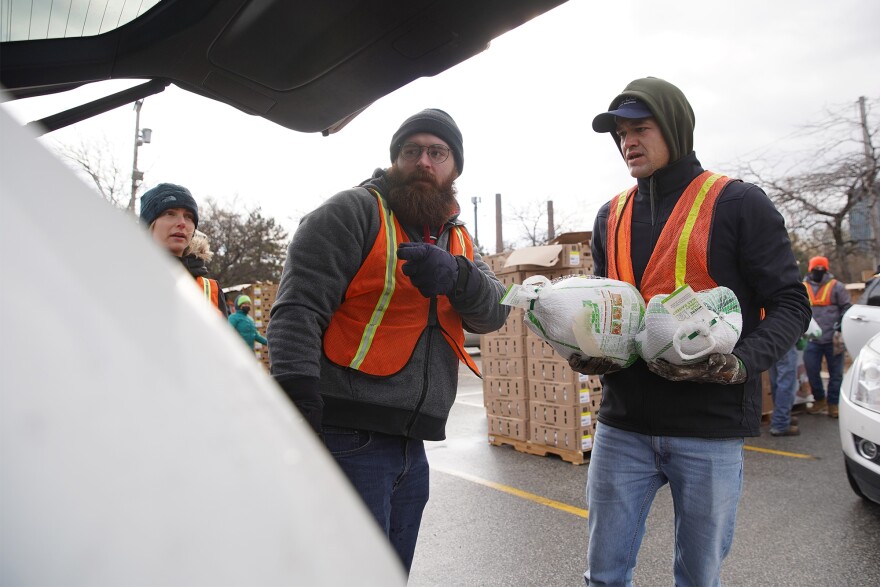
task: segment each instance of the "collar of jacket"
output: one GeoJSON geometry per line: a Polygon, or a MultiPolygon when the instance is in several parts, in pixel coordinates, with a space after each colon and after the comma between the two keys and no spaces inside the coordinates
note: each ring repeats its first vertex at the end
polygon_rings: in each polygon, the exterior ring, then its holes
{"type": "Polygon", "coordinates": [[[653,182],[654,197],[663,198],[671,195],[678,197],[686,188],[694,178],[701,174],[704,170],[697,158],[695,152],[691,153],[657,171],[651,177],[638,179],[638,196],[648,197],[651,192],[651,183],[653,182]]]}

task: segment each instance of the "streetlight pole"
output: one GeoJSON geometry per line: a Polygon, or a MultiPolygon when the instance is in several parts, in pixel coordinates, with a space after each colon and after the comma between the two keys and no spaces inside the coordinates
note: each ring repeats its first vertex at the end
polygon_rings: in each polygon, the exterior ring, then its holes
{"type": "Polygon", "coordinates": [[[478,228],[477,215],[478,205],[481,201],[481,198],[475,196],[471,198],[474,208],[474,241],[477,248],[479,248],[478,232],[478,228]]]}
{"type": "Polygon", "coordinates": [[[143,144],[151,142],[151,129],[148,128],[140,129],[140,113],[143,102],[143,98],[135,102],[134,107],[136,114],[135,134],[133,158],[131,193],[128,210],[134,214],[137,191],[139,182],[143,180],[144,174],[137,169],[138,157],[138,148],[143,144]]]}

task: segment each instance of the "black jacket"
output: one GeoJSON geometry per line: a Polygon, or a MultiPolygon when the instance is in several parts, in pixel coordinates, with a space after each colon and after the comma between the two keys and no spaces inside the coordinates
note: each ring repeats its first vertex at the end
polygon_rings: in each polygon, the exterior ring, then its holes
{"type": "MultiPolygon", "coordinates": [[[[718,285],[730,288],[737,296],[743,312],[743,333],[734,350],[747,369],[749,379],[743,384],[731,385],[672,382],[650,372],[642,359],[624,370],[603,377],[604,394],[599,413],[599,422],[625,430],[650,435],[709,437],[735,437],[760,435],[761,401],[761,375],[792,347],[808,326],[811,314],[808,298],[802,284],[782,217],[761,189],[752,184],[736,181],[728,184],[716,203],[709,238],[709,274],[718,285]],[[762,307],[767,315],[761,320],[762,307]]],[[[647,178],[638,180],[638,192],[633,202],[632,241],[632,260],[635,279],[638,287],[652,251],[675,204],[690,181],[704,171],[694,152],[684,155],[647,178]]],[[[667,142],[674,141],[673,153],[682,152],[692,141],[693,121],[675,100],[656,100],[649,103],[655,115],[663,124],[667,142]],[[690,124],[675,124],[668,121],[690,120],[690,124]]],[[[595,275],[606,276],[606,232],[609,206],[608,202],[599,210],[594,227],[592,246],[595,275]]],[[[650,95],[635,93],[643,99],[650,95]]]]}

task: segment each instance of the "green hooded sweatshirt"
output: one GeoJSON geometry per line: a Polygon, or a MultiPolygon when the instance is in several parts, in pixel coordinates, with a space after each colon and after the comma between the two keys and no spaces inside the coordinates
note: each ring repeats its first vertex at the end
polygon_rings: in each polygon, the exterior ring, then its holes
{"type": "MultiPolygon", "coordinates": [[[[632,81],[611,103],[608,110],[615,110],[624,98],[633,97],[645,103],[654,115],[660,127],[670,153],[670,164],[693,152],[693,136],[695,124],[695,115],[687,99],[679,88],[660,78],[647,77],[632,81]]],[[[611,132],[612,137],[620,151],[620,141],[617,132],[611,132]]]]}

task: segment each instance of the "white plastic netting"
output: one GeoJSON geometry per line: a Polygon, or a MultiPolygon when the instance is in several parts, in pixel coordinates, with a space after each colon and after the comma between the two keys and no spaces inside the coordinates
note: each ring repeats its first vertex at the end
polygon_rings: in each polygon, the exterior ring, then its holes
{"type": "Polygon", "coordinates": [[[667,311],[662,303],[667,294],[654,295],[648,302],[642,331],[635,337],[635,346],[639,355],[647,362],[662,359],[677,365],[687,365],[703,361],[712,353],[731,353],[742,331],[742,316],[740,306],[735,294],[727,287],[718,287],[696,293],[697,298],[710,312],[710,320],[690,319],[681,321],[667,311]]]}
{"type": "Polygon", "coordinates": [[[624,367],[632,364],[638,357],[634,340],[641,327],[645,309],[644,301],[638,291],[631,285],[621,281],[591,276],[575,276],[563,277],[552,282],[543,276],[533,276],[523,281],[523,286],[537,288],[537,296],[526,311],[526,324],[534,332],[549,343],[559,355],[566,359],[576,352],[591,357],[605,357],[624,367]]]}

